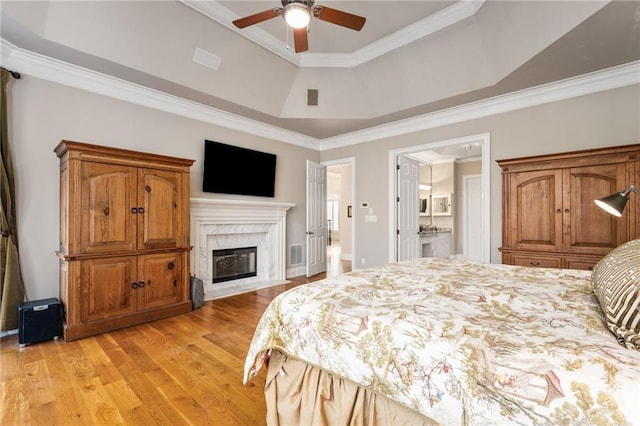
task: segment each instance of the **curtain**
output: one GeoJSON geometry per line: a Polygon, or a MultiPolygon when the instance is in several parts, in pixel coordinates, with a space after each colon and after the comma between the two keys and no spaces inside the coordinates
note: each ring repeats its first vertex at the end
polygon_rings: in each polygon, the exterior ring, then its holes
{"type": "Polygon", "coordinates": [[[8,136],[7,93],[9,82],[12,77],[9,71],[1,69],[1,99],[0,124],[1,128],[0,155],[0,197],[1,201],[0,222],[0,278],[1,282],[0,305],[0,331],[18,329],[18,306],[24,299],[25,293],[20,268],[18,254],[17,227],[15,205],[14,173],[8,136]]]}

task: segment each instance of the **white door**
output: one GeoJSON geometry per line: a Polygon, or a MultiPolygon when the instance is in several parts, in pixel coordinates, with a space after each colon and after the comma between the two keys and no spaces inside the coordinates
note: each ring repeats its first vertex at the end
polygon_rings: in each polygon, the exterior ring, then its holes
{"type": "Polygon", "coordinates": [[[484,262],[483,248],[484,244],[483,213],[482,175],[470,175],[463,178],[463,254],[465,259],[476,261],[484,262]]]}
{"type": "Polygon", "coordinates": [[[397,162],[397,261],[416,258],[421,256],[419,233],[419,194],[418,190],[419,180],[419,162],[408,157],[400,155],[397,162]]]}
{"type": "Polygon", "coordinates": [[[326,211],[327,207],[326,192],[326,167],[308,160],[307,165],[306,222],[306,241],[307,245],[306,268],[306,275],[311,276],[326,271],[327,233],[327,220],[326,211]]]}

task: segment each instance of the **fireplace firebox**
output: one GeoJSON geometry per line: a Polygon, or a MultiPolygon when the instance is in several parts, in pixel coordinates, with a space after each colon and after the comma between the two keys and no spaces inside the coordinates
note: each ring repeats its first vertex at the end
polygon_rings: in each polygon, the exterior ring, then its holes
{"type": "Polygon", "coordinates": [[[212,251],[213,266],[212,283],[221,282],[256,276],[257,276],[257,247],[242,247],[244,248],[221,249],[212,251]]]}

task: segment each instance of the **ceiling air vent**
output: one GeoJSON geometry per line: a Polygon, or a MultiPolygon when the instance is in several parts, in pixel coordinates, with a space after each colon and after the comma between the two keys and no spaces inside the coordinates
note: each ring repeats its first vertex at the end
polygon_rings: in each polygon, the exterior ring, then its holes
{"type": "Polygon", "coordinates": [[[212,69],[216,71],[219,69],[222,59],[221,57],[199,48],[196,48],[192,60],[197,63],[212,69]]]}

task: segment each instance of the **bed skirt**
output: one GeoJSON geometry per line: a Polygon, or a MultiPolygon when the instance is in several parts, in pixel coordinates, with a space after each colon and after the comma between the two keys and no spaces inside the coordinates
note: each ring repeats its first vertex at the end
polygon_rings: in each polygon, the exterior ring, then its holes
{"type": "Polygon", "coordinates": [[[361,425],[373,426],[396,425],[436,425],[437,423],[412,410],[407,407],[362,387],[298,360],[288,358],[280,352],[273,350],[269,359],[265,389],[268,426],[282,426],[361,425]]]}

